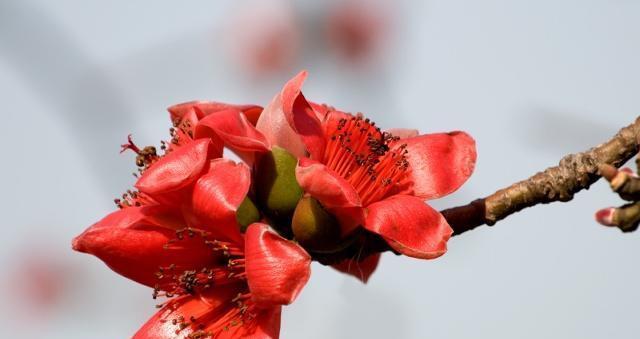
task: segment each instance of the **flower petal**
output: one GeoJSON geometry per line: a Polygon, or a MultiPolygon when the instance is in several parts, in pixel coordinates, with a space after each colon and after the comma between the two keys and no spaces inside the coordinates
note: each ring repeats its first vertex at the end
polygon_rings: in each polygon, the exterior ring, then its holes
{"type": "Polygon", "coordinates": [[[238,110],[244,113],[252,124],[255,124],[262,110],[262,107],[255,105],[237,105],[218,102],[202,101],[191,101],[171,106],[168,108],[172,121],[180,120],[189,113],[195,111],[194,107],[199,109],[197,116],[199,120],[211,114],[228,109],[233,109],[238,110]]]}
{"type": "Polygon", "coordinates": [[[284,305],[292,303],[310,278],[310,266],[311,258],[300,246],[280,236],[266,224],[254,223],[248,227],[245,237],[245,252],[246,260],[245,265],[248,284],[254,301],[261,305],[284,305]]]}
{"type": "Polygon", "coordinates": [[[217,286],[204,296],[193,296],[189,295],[176,298],[171,300],[141,327],[133,337],[135,339],[157,339],[183,337],[196,338],[198,334],[210,333],[202,338],[271,338],[279,338],[281,307],[278,306],[264,309],[255,310],[254,317],[245,316],[242,320],[233,318],[234,313],[238,313],[237,305],[231,301],[237,294],[239,290],[233,286],[217,286]],[[186,325],[182,325],[179,319],[183,319],[186,325]]]}
{"type": "Polygon", "coordinates": [[[153,198],[157,198],[167,193],[174,192],[192,184],[201,174],[205,169],[211,157],[210,151],[212,147],[212,140],[204,139],[200,139],[192,142],[169,153],[150,166],[142,175],[135,185],[141,192],[148,194],[153,198]]]}
{"type": "Polygon", "coordinates": [[[194,187],[192,198],[192,204],[193,212],[204,230],[210,231],[216,236],[223,236],[226,240],[230,240],[242,244],[241,236],[236,219],[236,211],[246,196],[250,185],[251,177],[249,168],[244,164],[239,164],[227,159],[216,159],[211,161],[208,173],[199,178],[194,187]]]}
{"type": "Polygon", "coordinates": [[[355,277],[361,281],[366,284],[368,280],[378,266],[381,254],[379,253],[375,253],[361,260],[351,259],[347,259],[337,264],[332,265],[333,268],[343,273],[351,275],[355,277]]]}
{"type": "Polygon", "coordinates": [[[386,131],[390,133],[394,136],[396,136],[402,139],[410,138],[415,137],[419,135],[419,131],[416,129],[396,128],[391,128],[393,129],[389,129],[386,131]]]}
{"type": "Polygon", "coordinates": [[[368,214],[364,227],[370,231],[382,236],[393,249],[407,256],[424,259],[432,259],[440,256],[446,252],[446,244],[453,231],[443,216],[420,199],[412,196],[400,195],[394,195],[382,201],[371,204],[368,208],[368,214]]]}
{"type": "Polygon", "coordinates": [[[309,103],[315,112],[316,115],[319,120],[322,121],[326,118],[325,117],[332,109],[331,107],[325,104],[321,104],[309,101],[309,103]]]}
{"type": "Polygon", "coordinates": [[[195,269],[205,267],[211,260],[211,251],[201,239],[185,239],[174,243],[170,246],[166,246],[170,240],[176,238],[175,230],[170,228],[179,222],[172,218],[165,208],[157,206],[145,206],[141,207],[129,207],[113,212],[86,230],[72,241],[74,250],[95,255],[116,272],[139,283],[152,287],[161,282],[155,274],[160,266],[165,267],[174,264],[177,270],[195,269]],[[164,227],[165,222],[169,227],[164,227]]]}
{"type": "Polygon", "coordinates": [[[264,110],[260,116],[256,124],[256,128],[268,139],[271,144],[284,148],[290,153],[297,157],[306,156],[306,148],[300,137],[288,123],[283,110],[283,102],[281,93],[278,93],[264,110]]]}
{"type": "MultiPolygon", "coordinates": [[[[269,142],[263,134],[254,127],[240,111],[233,109],[227,109],[208,116],[200,120],[195,130],[195,138],[211,137],[212,133],[223,140],[226,146],[236,152],[265,152],[269,151],[271,147],[269,142]]],[[[196,106],[195,110],[200,110],[196,106]]]]}
{"type": "Polygon", "coordinates": [[[312,159],[319,160],[324,156],[325,142],[324,130],[317,114],[301,92],[301,87],[307,75],[307,71],[302,71],[287,83],[281,92],[283,111],[289,124],[299,135],[312,159]]]}
{"type": "Polygon", "coordinates": [[[403,191],[403,193],[411,194],[426,199],[438,198],[453,192],[461,186],[470,176],[474,169],[477,156],[474,139],[466,133],[459,132],[431,134],[405,139],[402,142],[407,144],[407,159],[410,165],[409,177],[411,186],[408,191],[403,191]]]}
{"type": "Polygon", "coordinates": [[[300,158],[296,170],[296,177],[303,190],[319,201],[328,210],[337,217],[340,222],[343,235],[350,233],[356,227],[364,221],[364,216],[361,202],[358,194],[350,183],[333,171],[322,164],[307,158],[300,158]]]}

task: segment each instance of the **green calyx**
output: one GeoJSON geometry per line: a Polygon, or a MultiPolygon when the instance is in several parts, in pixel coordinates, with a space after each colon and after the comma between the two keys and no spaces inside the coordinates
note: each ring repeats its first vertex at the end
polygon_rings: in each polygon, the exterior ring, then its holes
{"type": "Polygon", "coordinates": [[[303,192],[296,179],[295,174],[295,170],[297,163],[297,158],[284,149],[276,146],[274,146],[270,152],[262,156],[256,164],[254,178],[254,183],[256,191],[256,197],[258,205],[262,207],[262,210],[270,216],[277,219],[289,218],[293,212],[301,197],[303,192]]]}
{"type": "Polygon", "coordinates": [[[236,212],[236,219],[240,227],[241,232],[244,233],[249,225],[260,220],[260,214],[257,208],[253,202],[248,196],[243,201],[238,208],[236,212]]]}
{"type": "Polygon", "coordinates": [[[330,251],[340,246],[340,227],[338,221],[322,207],[318,201],[311,197],[303,197],[298,203],[293,215],[292,226],[294,237],[303,247],[313,251],[330,251]]]}

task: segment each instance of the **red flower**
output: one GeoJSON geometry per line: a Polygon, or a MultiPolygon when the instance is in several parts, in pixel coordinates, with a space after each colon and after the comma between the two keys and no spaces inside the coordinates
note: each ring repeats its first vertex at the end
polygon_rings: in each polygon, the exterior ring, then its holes
{"type": "MultiPolygon", "coordinates": [[[[227,114],[223,120],[217,115],[203,119],[196,129],[207,128],[220,136],[227,146],[244,154],[268,151],[273,144],[285,148],[299,159],[296,175],[300,186],[340,220],[343,236],[360,226],[379,235],[396,251],[409,256],[425,259],[436,258],[446,252],[446,244],[452,232],[444,217],[437,211],[424,203],[425,199],[439,198],[456,190],[468,179],[474,169],[476,157],[475,142],[468,134],[458,131],[454,132],[419,135],[416,130],[401,129],[382,131],[373,122],[359,114],[353,115],[338,111],[328,106],[308,102],[300,91],[307,72],[302,72],[288,82],[259,117],[254,127],[242,113],[227,114]]],[[[374,257],[355,271],[348,262],[340,266],[340,270],[359,275],[364,280],[374,271],[378,258],[374,257]]],[[[199,111],[200,107],[192,106],[192,110],[199,111]]]]}
{"type": "Polygon", "coordinates": [[[299,51],[302,30],[296,17],[292,4],[286,1],[269,1],[260,0],[242,3],[224,27],[224,35],[227,41],[227,46],[226,50],[231,52],[232,61],[242,67],[242,71],[254,76],[260,76],[285,70],[296,61],[299,51]]]}
{"type": "Polygon", "coordinates": [[[393,7],[387,3],[378,1],[347,0],[334,3],[324,20],[324,28],[326,37],[330,47],[341,57],[350,62],[355,66],[365,64],[375,58],[382,51],[392,25],[393,7]]]}
{"type": "Polygon", "coordinates": [[[121,208],[90,227],[73,241],[73,248],[78,251],[93,254],[102,260],[117,273],[154,289],[154,298],[165,297],[170,298],[162,307],[136,334],[136,338],[210,337],[223,338],[253,337],[258,338],[278,338],[281,306],[294,300],[310,276],[310,257],[301,247],[279,236],[264,223],[251,224],[244,235],[240,233],[236,218],[236,210],[247,194],[250,184],[250,171],[246,165],[219,158],[222,149],[219,141],[204,138],[192,141],[193,129],[187,122],[196,117],[173,112],[178,128],[173,132],[174,138],[167,154],[161,157],[149,148],[141,150],[131,144],[124,146],[138,151],[138,163],[144,170],[136,185],[138,192],[130,192],[117,202],[121,208]]]}

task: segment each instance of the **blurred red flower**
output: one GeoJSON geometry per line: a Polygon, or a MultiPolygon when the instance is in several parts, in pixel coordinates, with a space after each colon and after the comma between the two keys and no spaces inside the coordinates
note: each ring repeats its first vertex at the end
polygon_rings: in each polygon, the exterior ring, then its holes
{"type": "Polygon", "coordinates": [[[296,21],[292,6],[288,1],[274,0],[267,1],[261,0],[242,4],[225,27],[225,35],[229,41],[227,50],[232,53],[233,60],[241,66],[248,73],[254,75],[263,75],[269,73],[286,70],[292,63],[298,55],[301,29],[296,21]]]}
{"type": "Polygon", "coordinates": [[[353,64],[369,61],[375,58],[382,49],[390,30],[393,7],[387,3],[378,1],[348,0],[334,3],[324,21],[326,37],[329,45],[337,54],[353,64]]]}

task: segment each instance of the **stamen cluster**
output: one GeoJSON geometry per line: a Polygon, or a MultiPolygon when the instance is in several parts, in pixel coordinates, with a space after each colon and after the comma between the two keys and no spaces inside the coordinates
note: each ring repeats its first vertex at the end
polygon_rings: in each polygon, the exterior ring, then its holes
{"type": "Polygon", "coordinates": [[[383,132],[370,120],[359,114],[352,116],[340,118],[335,126],[329,126],[326,131],[328,143],[324,155],[324,163],[338,174],[350,182],[359,194],[364,205],[382,199],[391,192],[393,187],[401,183],[409,166],[406,156],[408,152],[405,144],[399,144],[400,138],[388,132],[383,132]]]}

